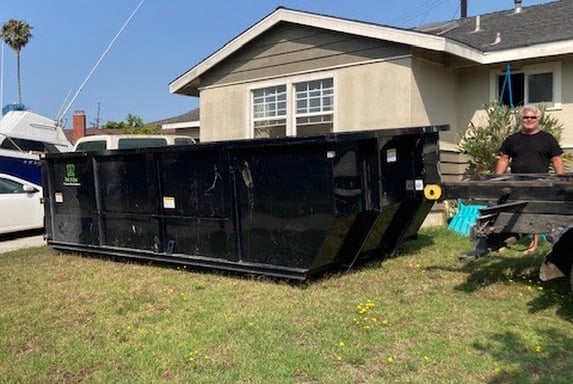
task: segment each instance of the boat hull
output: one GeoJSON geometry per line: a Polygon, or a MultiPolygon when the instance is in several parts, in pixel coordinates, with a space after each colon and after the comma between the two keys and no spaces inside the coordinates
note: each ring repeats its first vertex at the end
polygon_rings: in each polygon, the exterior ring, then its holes
{"type": "Polygon", "coordinates": [[[39,155],[11,150],[4,149],[0,149],[0,173],[3,173],[18,177],[36,184],[41,185],[41,171],[39,155]]]}

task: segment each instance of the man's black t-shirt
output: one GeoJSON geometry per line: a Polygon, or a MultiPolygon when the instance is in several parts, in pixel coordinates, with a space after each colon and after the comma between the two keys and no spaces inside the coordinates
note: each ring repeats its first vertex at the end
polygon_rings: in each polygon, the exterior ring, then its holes
{"type": "Polygon", "coordinates": [[[525,134],[520,132],[510,135],[503,143],[500,150],[501,153],[509,156],[511,160],[510,165],[512,173],[548,173],[550,160],[555,156],[561,155],[563,152],[556,139],[550,134],[544,131],[540,131],[532,135],[525,134]]]}

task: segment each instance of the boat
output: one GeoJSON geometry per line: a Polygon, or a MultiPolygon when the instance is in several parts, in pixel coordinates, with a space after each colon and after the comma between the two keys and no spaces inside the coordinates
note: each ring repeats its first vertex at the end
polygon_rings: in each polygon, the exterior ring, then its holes
{"type": "Polygon", "coordinates": [[[0,120],[0,172],[21,178],[41,186],[40,154],[71,151],[73,146],[67,139],[61,126],[54,120],[30,111],[20,104],[6,106],[3,110],[4,114],[0,120]]]}
{"type": "MultiPolygon", "coordinates": [[[[73,151],[73,146],[66,138],[61,124],[62,118],[67,112],[89,79],[110,49],[118,37],[126,27],[142,5],[145,0],[141,0],[113,39],[89,73],[68,104],[61,112],[56,119],[51,119],[32,112],[20,103],[9,104],[2,108],[2,116],[0,120],[0,173],[12,175],[42,186],[41,179],[40,154],[47,153],[73,151]]],[[[3,71],[2,64],[0,66],[0,78],[3,71]]],[[[0,100],[3,91],[0,83],[0,100]]],[[[1,61],[3,65],[3,56],[1,61]]]]}

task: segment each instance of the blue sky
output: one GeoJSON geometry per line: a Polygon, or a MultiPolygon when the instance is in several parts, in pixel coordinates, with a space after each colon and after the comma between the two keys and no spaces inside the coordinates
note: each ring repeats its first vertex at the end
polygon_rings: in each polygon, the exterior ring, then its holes
{"type": "MultiPolygon", "coordinates": [[[[140,116],[146,123],[184,113],[198,106],[198,98],[169,94],[168,84],[173,80],[280,6],[334,16],[406,28],[433,22],[453,19],[460,17],[460,0],[285,0],[281,1],[261,0],[145,0],[91,76],[73,103],[69,103],[119,31],[142,0],[0,0],[0,24],[12,18],[25,21],[33,26],[33,37],[21,53],[22,67],[22,98],[29,109],[46,116],[55,118],[59,111],[69,106],[66,127],[71,127],[71,113],[75,110],[85,110],[90,126],[99,118],[102,124],[109,120],[123,121],[128,113],[140,116]]],[[[9,47],[4,47],[2,105],[17,101],[16,68],[16,56],[9,47]]],[[[514,0],[468,0],[468,16],[513,8],[514,0]]],[[[551,0],[523,0],[523,6],[549,2],[551,0]]]]}

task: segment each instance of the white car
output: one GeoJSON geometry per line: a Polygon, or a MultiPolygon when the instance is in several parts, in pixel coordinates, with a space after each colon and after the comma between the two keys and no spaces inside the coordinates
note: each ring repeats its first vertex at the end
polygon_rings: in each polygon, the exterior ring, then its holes
{"type": "Polygon", "coordinates": [[[44,209],[43,202],[42,187],[22,179],[5,174],[0,174],[0,234],[44,228],[44,209]]]}

